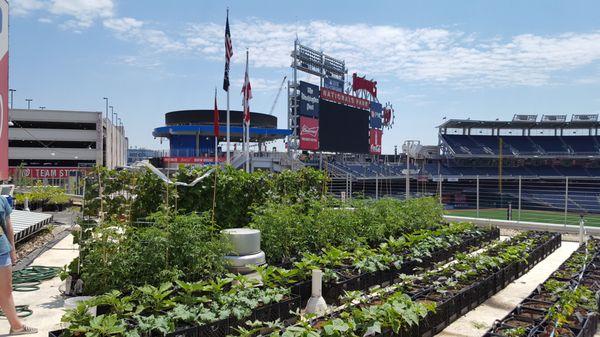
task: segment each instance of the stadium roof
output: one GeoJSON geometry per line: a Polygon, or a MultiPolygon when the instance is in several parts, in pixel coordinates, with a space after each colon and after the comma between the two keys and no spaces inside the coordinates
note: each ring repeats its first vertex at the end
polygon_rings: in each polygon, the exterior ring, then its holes
{"type": "Polygon", "coordinates": [[[436,127],[440,129],[468,129],[472,128],[495,129],[577,129],[600,128],[600,122],[596,121],[572,121],[568,122],[558,121],[496,121],[473,120],[467,119],[451,119],[436,127]]]}

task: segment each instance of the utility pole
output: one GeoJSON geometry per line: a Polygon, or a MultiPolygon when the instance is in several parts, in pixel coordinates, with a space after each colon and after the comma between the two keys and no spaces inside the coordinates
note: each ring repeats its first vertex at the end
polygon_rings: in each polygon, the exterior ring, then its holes
{"type": "Polygon", "coordinates": [[[29,98],[28,98],[26,99],[27,105],[27,109],[30,110],[31,102],[34,100],[29,98]]]}
{"type": "Polygon", "coordinates": [[[111,112],[110,117],[111,115],[110,136],[111,162],[113,165],[111,166],[114,166],[115,150],[115,122],[116,120],[115,115],[114,108],[111,104],[109,107],[111,112]]]}
{"type": "Polygon", "coordinates": [[[9,89],[10,95],[10,101],[11,99],[10,106],[11,111],[14,107],[14,96],[13,96],[16,91],[15,89],[9,89]]]}
{"type": "MultiPolygon", "coordinates": [[[[105,154],[104,141],[105,143],[104,136],[104,119],[101,114],[100,118],[101,120],[100,126],[101,134],[100,148],[102,160],[101,163],[102,166],[106,166],[107,162],[105,154]]],[[[105,101],[106,110],[105,110],[107,122],[108,122],[108,111],[109,101],[107,97],[103,97],[103,101],[104,99],[105,101]]]]}

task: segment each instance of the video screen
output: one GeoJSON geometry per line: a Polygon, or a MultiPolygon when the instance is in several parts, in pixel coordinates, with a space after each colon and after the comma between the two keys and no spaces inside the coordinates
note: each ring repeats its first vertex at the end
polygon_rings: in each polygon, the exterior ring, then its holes
{"type": "Polygon", "coordinates": [[[330,152],[363,153],[369,153],[369,111],[355,108],[335,103],[321,99],[320,104],[319,129],[319,149],[323,151],[330,152]]]}

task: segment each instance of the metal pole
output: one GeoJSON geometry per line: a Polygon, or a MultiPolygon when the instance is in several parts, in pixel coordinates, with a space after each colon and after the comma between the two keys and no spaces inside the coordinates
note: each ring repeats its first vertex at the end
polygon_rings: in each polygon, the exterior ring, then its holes
{"type": "Polygon", "coordinates": [[[26,99],[27,105],[27,109],[30,110],[30,106],[32,101],[34,100],[32,99],[26,99]]]}
{"type": "Polygon", "coordinates": [[[10,107],[11,111],[14,107],[14,97],[13,95],[15,91],[16,93],[16,89],[9,89],[10,95],[10,101],[11,99],[10,107]]]}
{"type": "Polygon", "coordinates": [[[250,126],[248,122],[246,129],[246,134],[247,132],[246,139],[247,144],[246,147],[246,172],[250,173],[250,126]]]}
{"type": "Polygon", "coordinates": [[[440,173],[439,175],[439,201],[441,205],[442,203],[442,178],[440,173]]]}
{"type": "Polygon", "coordinates": [[[351,201],[352,197],[352,176],[350,176],[349,181],[349,192],[350,192],[348,196],[348,197],[351,201]]]}
{"type": "MultiPolygon", "coordinates": [[[[105,141],[104,136],[104,117],[103,119],[101,115],[101,135],[102,133],[101,140],[101,146],[102,166],[109,164],[108,163],[106,150],[104,146],[105,141]]],[[[109,102],[107,97],[102,97],[105,101],[106,110],[106,119],[108,123],[108,110],[109,102]]],[[[108,129],[107,127],[107,131],[108,133],[108,129]]]]}
{"type": "Polygon", "coordinates": [[[479,179],[479,175],[477,175],[476,178],[476,214],[478,218],[480,215],[480,198],[479,179]]]}
{"type": "Polygon", "coordinates": [[[377,200],[378,198],[378,177],[376,177],[375,180],[375,194],[377,200]]]}
{"type": "Polygon", "coordinates": [[[345,190],[346,194],[348,194],[348,190],[349,190],[348,184],[349,178],[348,179],[349,174],[347,172],[345,182],[345,190]]]}
{"type": "Polygon", "coordinates": [[[115,153],[115,120],[116,120],[115,116],[114,107],[110,104],[109,108],[111,112],[110,117],[111,115],[110,138],[110,154],[111,152],[110,159],[111,166],[114,167],[114,159],[116,158],[115,153]]]}
{"type": "Polygon", "coordinates": [[[215,134],[215,167],[217,167],[218,163],[218,139],[215,134]]]}
{"type": "MultiPolygon", "coordinates": [[[[244,121],[244,123],[246,126],[246,147],[245,149],[246,153],[245,158],[246,156],[246,172],[249,173],[250,171],[250,156],[249,152],[250,152],[249,148],[250,144],[250,133],[249,131],[250,125],[244,121]]],[[[250,114],[250,110],[247,105],[248,105],[248,97],[244,97],[244,110],[245,112],[247,108],[248,109],[247,113],[250,114]]],[[[249,52],[247,48],[246,53],[246,76],[248,73],[248,66],[249,52]]],[[[247,85],[246,81],[244,85],[247,85]]]]}
{"type": "Polygon", "coordinates": [[[581,245],[584,241],[584,216],[582,215],[580,215],[579,228],[579,244],[581,245]]]}
{"type": "Polygon", "coordinates": [[[229,88],[227,91],[227,104],[226,125],[226,161],[227,165],[231,165],[230,150],[230,113],[229,92],[229,88]]]}
{"type": "Polygon", "coordinates": [[[407,160],[407,164],[405,178],[405,188],[406,198],[404,199],[408,200],[410,197],[410,158],[407,150],[406,152],[407,160]]]}
{"type": "Polygon", "coordinates": [[[519,180],[518,201],[518,219],[520,222],[521,218],[521,214],[522,198],[522,178],[523,177],[519,176],[519,180]]]}
{"type": "Polygon", "coordinates": [[[564,215],[564,222],[565,228],[567,224],[568,206],[568,193],[569,179],[567,176],[565,179],[565,196],[564,215]]]}

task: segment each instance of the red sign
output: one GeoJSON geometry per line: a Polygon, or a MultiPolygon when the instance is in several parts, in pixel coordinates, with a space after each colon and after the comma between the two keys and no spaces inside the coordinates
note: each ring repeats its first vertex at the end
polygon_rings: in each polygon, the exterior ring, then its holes
{"type": "Polygon", "coordinates": [[[303,150],[319,150],[319,120],[313,118],[303,117],[301,115],[299,123],[299,148],[303,150]]]}
{"type": "Polygon", "coordinates": [[[370,106],[370,102],[368,100],[357,97],[340,92],[322,87],[321,90],[321,98],[327,100],[342,104],[343,104],[358,108],[360,109],[369,110],[370,106]]]}
{"type": "MultiPolygon", "coordinates": [[[[163,157],[163,162],[166,163],[189,164],[195,164],[214,163],[214,157],[163,157]]],[[[225,157],[218,157],[218,161],[221,162],[225,161],[225,157]]]]}
{"type": "Polygon", "coordinates": [[[377,82],[375,81],[366,80],[364,77],[358,77],[356,73],[354,73],[352,79],[353,77],[353,81],[352,85],[353,91],[365,90],[366,91],[370,93],[374,98],[377,97],[377,82]]]}
{"type": "Polygon", "coordinates": [[[74,176],[78,172],[84,173],[91,169],[90,168],[72,167],[16,167],[12,166],[9,170],[10,176],[15,177],[38,179],[66,179],[70,176],[74,176]]]}
{"type": "Polygon", "coordinates": [[[381,148],[382,140],[382,135],[383,131],[378,129],[370,129],[370,133],[369,131],[370,136],[369,140],[370,144],[370,153],[373,154],[381,154],[382,150],[381,148]]]}
{"type": "Polygon", "coordinates": [[[0,180],[7,180],[9,175],[8,160],[8,108],[8,80],[9,66],[8,61],[9,57],[8,50],[8,2],[4,0],[0,0],[0,180]]]}

